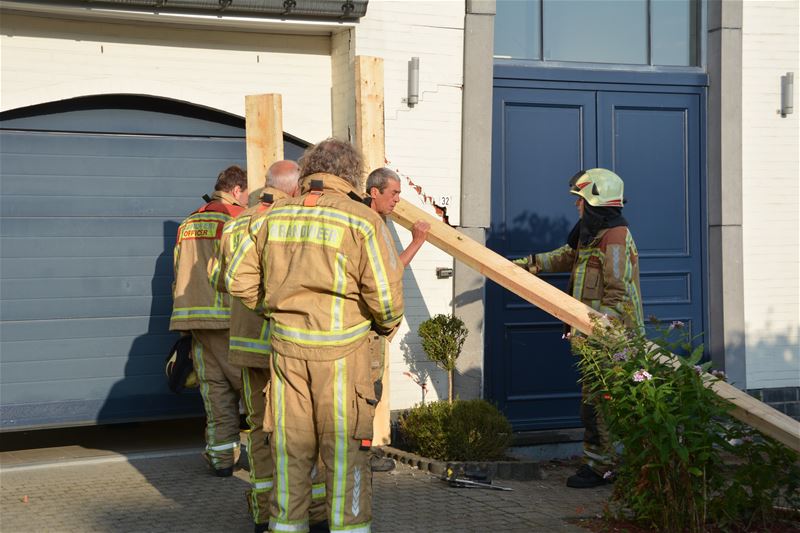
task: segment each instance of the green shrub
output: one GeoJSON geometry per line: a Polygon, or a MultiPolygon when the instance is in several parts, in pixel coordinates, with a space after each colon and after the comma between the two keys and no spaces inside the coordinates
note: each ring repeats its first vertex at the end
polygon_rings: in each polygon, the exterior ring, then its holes
{"type": "Polygon", "coordinates": [[[775,517],[775,503],[795,508],[798,504],[798,481],[797,454],[776,442],[759,434],[728,415],[731,406],[703,384],[718,379],[706,373],[711,363],[700,364],[702,345],[693,349],[681,322],[673,322],[668,328],[661,328],[660,344],[651,344],[643,333],[626,330],[618,322],[606,327],[596,324],[592,337],[579,336],[572,340],[583,382],[591,390],[588,399],[594,404],[607,424],[612,440],[622,444],[622,449],[612,499],[618,504],[616,514],[622,518],[634,520],[644,526],[667,532],[697,532],[717,528],[746,528],[775,517]],[[660,362],[659,358],[679,349],[690,354],[677,368],[660,362]],[[723,454],[739,463],[733,469],[726,467],[723,454]]]}
{"type": "Polygon", "coordinates": [[[458,401],[453,404],[447,434],[447,449],[451,460],[468,461],[494,460],[502,458],[512,439],[512,430],[511,425],[504,415],[492,404],[484,400],[478,400],[458,401]]]}
{"type": "Polygon", "coordinates": [[[477,461],[498,459],[502,457],[512,438],[511,425],[502,413],[493,405],[487,401],[478,399],[469,401],[459,400],[452,403],[440,401],[417,406],[411,409],[399,419],[399,427],[402,439],[409,451],[434,459],[450,461],[477,461]]]}
{"type": "Polygon", "coordinates": [[[409,451],[431,458],[441,459],[447,456],[447,437],[445,429],[448,425],[452,407],[450,403],[443,401],[437,401],[419,405],[407,411],[399,420],[399,428],[404,442],[409,451]]]}
{"type": "Polygon", "coordinates": [[[431,360],[448,373],[448,401],[452,402],[454,398],[453,393],[453,377],[456,366],[456,362],[468,334],[468,330],[461,319],[453,315],[438,314],[433,317],[421,323],[418,329],[418,333],[421,339],[423,349],[431,360]]]}

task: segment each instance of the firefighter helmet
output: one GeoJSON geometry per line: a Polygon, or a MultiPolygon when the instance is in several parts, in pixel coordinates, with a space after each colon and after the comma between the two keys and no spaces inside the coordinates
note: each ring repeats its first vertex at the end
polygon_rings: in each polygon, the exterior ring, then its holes
{"type": "Polygon", "coordinates": [[[580,196],[590,205],[596,207],[622,207],[624,201],[623,196],[624,184],[621,178],[612,171],[601,168],[595,168],[587,170],[581,170],[572,177],[569,183],[570,187],[570,193],[580,196]]]}
{"type": "Polygon", "coordinates": [[[165,372],[167,376],[169,389],[176,393],[180,393],[184,388],[193,388],[198,386],[197,376],[193,368],[192,357],[191,353],[192,339],[192,335],[186,335],[180,337],[174,344],[167,357],[165,363],[165,372]]]}

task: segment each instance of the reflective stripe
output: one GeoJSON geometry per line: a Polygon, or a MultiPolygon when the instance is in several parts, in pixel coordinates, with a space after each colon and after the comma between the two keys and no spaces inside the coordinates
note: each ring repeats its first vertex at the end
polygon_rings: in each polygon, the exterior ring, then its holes
{"type": "Polygon", "coordinates": [[[247,251],[255,245],[249,235],[244,235],[236,250],[229,266],[225,274],[225,280],[226,286],[230,286],[241,263],[247,251]]]}
{"type": "Polygon", "coordinates": [[[340,331],[343,327],[343,316],[344,297],[346,281],[346,256],[337,252],[336,259],[331,310],[331,331],[340,331]]]}
{"type": "MultiPolygon", "coordinates": [[[[193,338],[194,352],[194,363],[196,367],[200,386],[200,392],[204,405],[207,418],[206,431],[206,442],[210,443],[215,441],[215,434],[216,424],[211,407],[209,396],[209,388],[205,373],[205,366],[202,343],[193,338]]],[[[212,462],[212,466],[216,466],[214,456],[210,454],[209,458],[212,462]]]]}
{"type": "Polygon", "coordinates": [[[275,443],[275,462],[276,472],[275,476],[277,503],[279,514],[278,518],[285,520],[288,515],[289,491],[288,457],[286,449],[285,402],[283,377],[277,369],[277,354],[273,354],[273,368],[276,369],[273,382],[275,386],[272,388],[273,398],[274,433],[275,443]]]}
{"type": "Polygon", "coordinates": [[[271,344],[268,340],[264,340],[242,337],[232,337],[230,339],[229,346],[231,350],[235,349],[241,351],[256,353],[267,355],[272,351],[271,344]]]}
{"type": "Polygon", "coordinates": [[[308,520],[292,521],[287,521],[274,518],[271,518],[269,524],[269,530],[275,532],[305,532],[309,531],[309,524],[308,520]]]}
{"type": "Polygon", "coordinates": [[[274,323],[272,330],[272,334],[279,339],[295,341],[299,344],[315,346],[335,346],[348,344],[367,335],[371,327],[371,321],[365,321],[348,329],[337,331],[332,331],[306,330],[274,323]]]}
{"type": "Polygon", "coordinates": [[[333,395],[334,447],[333,482],[333,493],[331,501],[331,526],[343,526],[345,522],[345,500],[347,492],[347,472],[348,468],[347,453],[348,449],[347,420],[347,408],[348,402],[346,384],[346,359],[342,358],[334,361],[333,395]]]}
{"type": "Polygon", "coordinates": [[[224,444],[216,445],[211,445],[207,446],[207,449],[213,451],[221,451],[230,450],[238,447],[240,443],[234,442],[224,444]]]}
{"type": "Polygon", "coordinates": [[[191,307],[189,308],[177,308],[173,310],[172,317],[174,319],[209,318],[230,318],[230,309],[226,307],[191,307]]]}
{"type": "Polygon", "coordinates": [[[330,532],[336,532],[361,533],[370,533],[371,529],[371,521],[366,523],[349,526],[337,527],[330,527],[330,532]]]}
{"type": "Polygon", "coordinates": [[[312,484],[312,499],[324,499],[326,495],[326,490],[325,483],[321,483],[317,484],[312,484]]]}
{"type": "Polygon", "coordinates": [[[273,482],[272,478],[267,478],[269,479],[257,481],[252,483],[253,490],[258,491],[262,491],[271,490],[273,487],[273,482]]]}
{"type": "Polygon", "coordinates": [[[339,222],[359,231],[364,238],[367,246],[367,253],[380,295],[380,302],[387,322],[395,319],[393,304],[387,276],[377,242],[376,228],[367,220],[356,215],[330,207],[321,207],[309,208],[298,205],[289,205],[273,209],[268,217],[268,223],[276,221],[282,216],[291,216],[297,218],[315,218],[339,222]]]}

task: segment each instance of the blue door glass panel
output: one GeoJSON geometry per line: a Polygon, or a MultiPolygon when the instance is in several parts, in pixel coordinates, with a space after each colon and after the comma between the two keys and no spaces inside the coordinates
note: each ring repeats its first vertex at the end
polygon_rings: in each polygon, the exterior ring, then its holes
{"type": "Polygon", "coordinates": [[[648,64],[647,1],[643,0],[544,0],[543,10],[544,52],[544,60],[607,63],[648,64]]]}
{"type": "Polygon", "coordinates": [[[496,10],[494,36],[494,56],[499,57],[506,57],[514,59],[522,59],[537,60],[541,58],[540,46],[541,42],[541,25],[540,21],[541,7],[541,0],[526,1],[514,0],[496,0],[496,10]]]}
{"type": "MultiPolygon", "coordinates": [[[[578,216],[568,191],[567,181],[578,169],[596,166],[595,115],[595,94],[590,91],[553,91],[533,89],[496,88],[494,95],[494,122],[492,226],[488,241],[489,247],[508,258],[515,258],[536,251],[548,250],[562,245],[578,216]]],[[[577,375],[568,344],[561,339],[562,324],[551,316],[490,281],[487,287],[487,328],[486,365],[492,389],[505,391],[494,397],[518,429],[534,429],[546,427],[569,427],[577,424],[579,393],[575,386],[577,375]]],[[[564,273],[543,277],[564,290],[568,277],[564,273]]]]}
{"type": "Polygon", "coordinates": [[[651,0],[651,61],[654,65],[677,66],[691,66],[697,64],[697,44],[699,4],[698,0],[651,0]]]}

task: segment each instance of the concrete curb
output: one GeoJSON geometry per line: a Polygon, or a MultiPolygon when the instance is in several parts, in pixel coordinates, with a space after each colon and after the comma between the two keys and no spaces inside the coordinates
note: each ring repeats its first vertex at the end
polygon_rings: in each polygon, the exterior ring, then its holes
{"type": "Polygon", "coordinates": [[[485,472],[490,479],[499,479],[523,481],[540,480],[544,478],[539,462],[528,461],[508,461],[458,462],[454,461],[446,462],[427,458],[388,446],[380,447],[386,457],[390,457],[402,463],[431,473],[443,478],[449,468],[459,473],[474,471],[485,472]]]}

